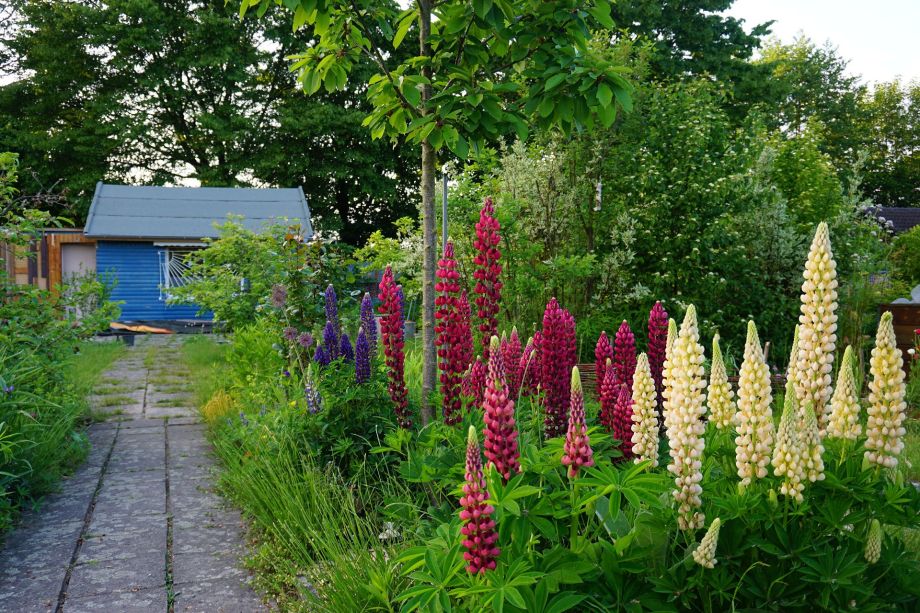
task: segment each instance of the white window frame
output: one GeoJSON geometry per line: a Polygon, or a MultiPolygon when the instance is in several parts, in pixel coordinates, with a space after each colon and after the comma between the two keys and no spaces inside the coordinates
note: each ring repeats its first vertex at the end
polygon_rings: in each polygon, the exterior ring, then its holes
{"type": "Polygon", "coordinates": [[[200,250],[204,245],[190,245],[186,244],[178,245],[167,245],[161,244],[156,246],[163,247],[158,252],[160,301],[167,301],[173,297],[169,290],[175,287],[181,287],[197,279],[187,274],[190,267],[183,261],[188,255],[200,250]]]}

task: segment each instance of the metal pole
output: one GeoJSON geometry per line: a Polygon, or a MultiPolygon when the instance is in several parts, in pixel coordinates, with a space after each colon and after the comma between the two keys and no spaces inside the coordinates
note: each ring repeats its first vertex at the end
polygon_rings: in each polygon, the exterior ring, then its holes
{"type": "Polygon", "coordinates": [[[446,253],[446,249],[448,237],[448,178],[445,170],[442,174],[442,254],[446,253]]]}

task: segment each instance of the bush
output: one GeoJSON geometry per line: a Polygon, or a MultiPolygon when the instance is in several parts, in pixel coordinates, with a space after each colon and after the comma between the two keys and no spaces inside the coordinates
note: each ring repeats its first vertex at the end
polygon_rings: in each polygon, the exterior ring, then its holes
{"type": "Polygon", "coordinates": [[[920,225],[894,238],[891,257],[895,275],[912,287],[920,283],[920,225]]]}

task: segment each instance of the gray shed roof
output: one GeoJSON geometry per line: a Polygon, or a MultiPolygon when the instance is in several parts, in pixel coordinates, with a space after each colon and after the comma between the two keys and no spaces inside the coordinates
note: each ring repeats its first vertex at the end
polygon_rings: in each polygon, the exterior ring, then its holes
{"type": "Polygon", "coordinates": [[[896,234],[908,231],[914,227],[920,225],[920,208],[914,207],[877,207],[876,214],[880,221],[884,224],[889,224],[890,229],[896,234]]]}
{"type": "Polygon", "coordinates": [[[84,233],[87,237],[133,239],[181,239],[196,240],[206,237],[216,238],[218,233],[214,226],[225,221],[229,214],[244,216],[242,223],[247,229],[258,231],[273,223],[301,223],[306,238],[313,236],[309,209],[301,188],[265,189],[209,187],[169,187],[112,185],[99,182],[89,211],[84,233]]]}

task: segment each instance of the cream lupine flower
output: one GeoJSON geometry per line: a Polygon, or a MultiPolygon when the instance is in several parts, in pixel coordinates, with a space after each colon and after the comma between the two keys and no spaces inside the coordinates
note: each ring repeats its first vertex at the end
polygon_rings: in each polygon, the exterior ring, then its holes
{"type": "Polygon", "coordinates": [[[787,381],[791,381],[795,383],[797,375],[796,367],[798,358],[799,338],[800,325],[795,325],[794,334],[786,375],[787,381]]]}
{"type": "Polygon", "coordinates": [[[775,475],[784,478],[780,486],[780,493],[788,497],[794,497],[798,502],[802,502],[803,496],[805,472],[802,460],[802,448],[797,430],[797,402],[792,381],[788,379],[786,387],[783,410],[777,434],[776,446],[773,451],[772,460],[775,475]]]}
{"type": "Polygon", "coordinates": [[[693,551],[692,556],[695,561],[702,566],[709,569],[713,569],[717,561],[715,556],[718,542],[718,538],[721,525],[720,518],[716,518],[712,523],[697,548],[693,551]]]}
{"type": "Polygon", "coordinates": [[[717,429],[724,429],[732,426],[735,410],[734,395],[727,377],[726,369],[719,344],[719,335],[715,335],[713,339],[710,380],[707,397],[708,410],[710,414],[709,419],[717,429]]]}
{"type": "Polygon", "coordinates": [[[875,564],[880,559],[882,542],[882,532],[881,525],[878,519],[873,519],[871,523],[864,551],[864,557],[869,564],[875,564]]]}
{"type": "Polygon", "coordinates": [[[738,409],[735,415],[736,437],[736,464],[743,487],[750,484],[754,478],[764,478],[767,474],[767,466],[769,462],[773,441],[774,428],[771,409],[772,395],[769,369],[765,361],[754,321],[749,321],[743,362],[739,373],[738,394],[738,409]]]}
{"type": "Polygon", "coordinates": [[[805,476],[812,482],[824,480],[825,476],[822,456],[824,449],[822,444],[815,412],[810,403],[798,412],[803,416],[801,429],[799,433],[799,439],[805,476]]]}
{"type": "Polygon", "coordinates": [[[633,460],[637,463],[647,460],[651,460],[653,466],[658,466],[659,428],[656,409],[657,401],[657,394],[646,354],[642,353],[638,356],[637,364],[633,380],[632,395],[633,404],[632,413],[632,452],[637,457],[633,460]]]}
{"type": "Polygon", "coordinates": [[[826,437],[854,440],[861,434],[861,426],[859,422],[859,400],[855,382],[855,360],[852,347],[848,346],[845,351],[838,375],[837,381],[831,402],[830,415],[826,427],[826,437]]]}
{"type": "Polygon", "coordinates": [[[837,284],[836,264],[833,258],[827,224],[822,222],[818,227],[811,246],[803,274],[798,351],[795,378],[796,392],[800,408],[811,402],[818,419],[819,425],[823,428],[827,418],[827,404],[831,396],[832,370],[836,340],[837,318],[837,284]]]}
{"type": "Polygon", "coordinates": [[[703,527],[705,517],[699,510],[702,504],[701,497],[702,463],[705,405],[705,371],[703,365],[704,348],[700,345],[695,307],[691,304],[687,309],[685,317],[669,358],[669,373],[667,433],[669,439],[671,462],[667,469],[674,474],[676,488],[672,493],[678,504],[678,521],[680,529],[689,530],[703,527]]]}
{"type": "Polygon", "coordinates": [[[674,346],[678,337],[677,325],[674,318],[670,318],[668,324],[668,330],[666,340],[666,345],[665,360],[662,367],[662,415],[665,428],[668,428],[668,422],[670,386],[670,361],[673,355],[674,346]]]}
{"type": "Polygon", "coordinates": [[[905,433],[903,425],[906,410],[904,372],[901,352],[897,347],[892,322],[892,314],[886,311],[881,317],[874,347],[871,354],[868,417],[866,429],[865,456],[869,461],[885,467],[895,467],[898,462],[897,458],[904,446],[902,439],[905,433]]]}

